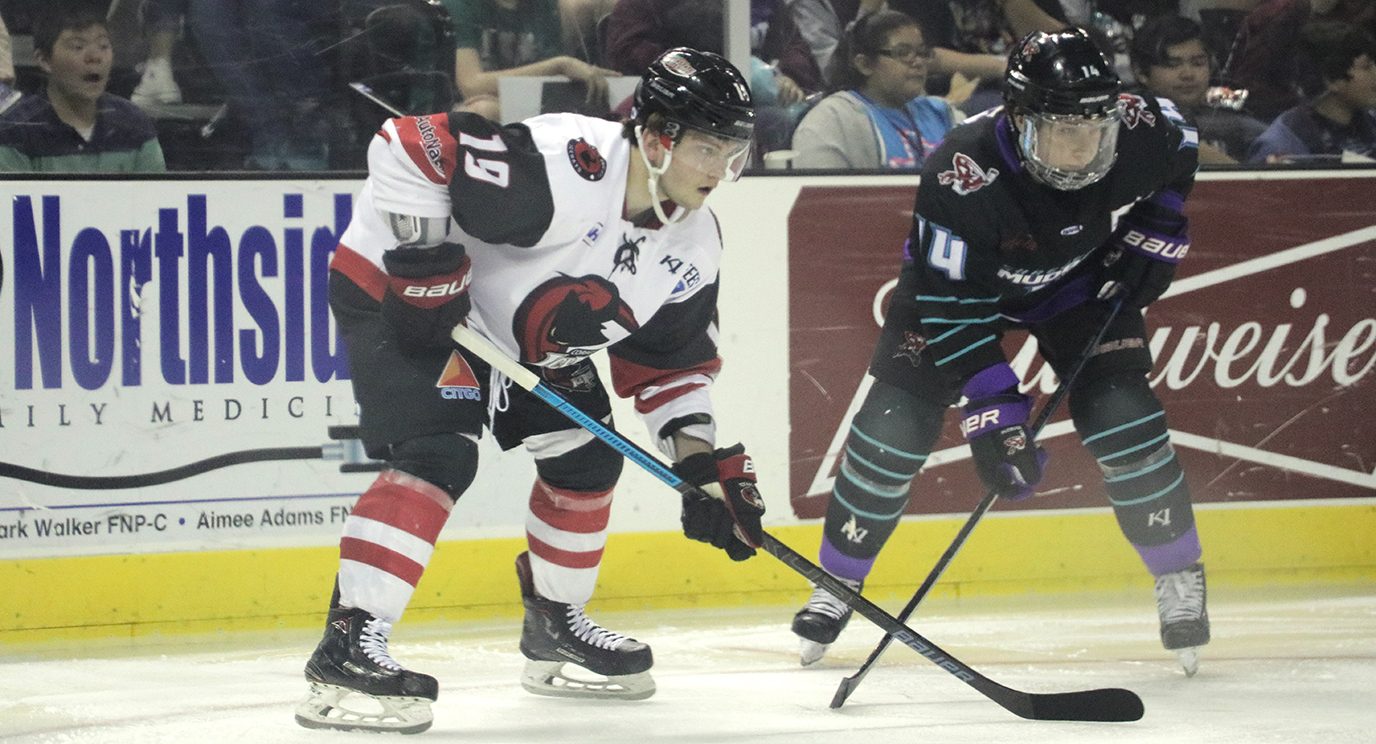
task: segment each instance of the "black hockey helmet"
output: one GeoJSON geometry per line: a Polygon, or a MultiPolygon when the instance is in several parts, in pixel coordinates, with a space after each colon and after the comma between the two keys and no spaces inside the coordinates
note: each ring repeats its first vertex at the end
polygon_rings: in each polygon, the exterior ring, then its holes
{"type": "Polygon", "coordinates": [[[1077,28],[1069,28],[1055,33],[1034,32],[1025,37],[1010,54],[1005,75],[1005,100],[1009,108],[1024,112],[1085,116],[1103,116],[1116,107],[1121,81],[1111,65],[1084,30],[1077,28]]]}
{"type": "MultiPolygon", "coordinates": [[[[667,50],[650,64],[635,91],[631,118],[642,127],[652,114],[660,114],[669,122],[734,140],[750,140],[753,135],[755,116],[749,87],[741,72],[727,60],[719,55],[684,47],[667,50]]],[[[666,131],[675,141],[681,132],[666,131]]]]}
{"type": "Polygon", "coordinates": [[[1105,178],[1115,163],[1121,113],[1118,99],[1122,83],[1111,65],[1083,29],[1070,28],[1054,33],[1034,32],[1026,36],[1010,54],[1005,75],[1005,108],[1017,133],[1017,146],[1027,172],[1036,180],[1058,190],[1077,190],[1105,178]]]}

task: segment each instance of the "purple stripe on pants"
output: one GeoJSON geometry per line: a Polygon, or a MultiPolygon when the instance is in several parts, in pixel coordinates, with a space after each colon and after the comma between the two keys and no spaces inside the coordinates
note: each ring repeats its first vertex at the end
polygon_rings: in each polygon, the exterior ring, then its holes
{"type": "Polygon", "coordinates": [[[1202,551],[1195,526],[1192,525],[1190,529],[1171,542],[1157,546],[1146,546],[1134,545],[1144,563],[1153,575],[1157,577],[1187,568],[1199,561],[1202,551]]]}
{"type": "Polygon", "coordinates": [[[851,557],[841,554],[824,535],[819,552],[819,562],[822,568],[835,577],[859,581],[863,581],[872,568],[875,558],[862,559],[851,557]]]}

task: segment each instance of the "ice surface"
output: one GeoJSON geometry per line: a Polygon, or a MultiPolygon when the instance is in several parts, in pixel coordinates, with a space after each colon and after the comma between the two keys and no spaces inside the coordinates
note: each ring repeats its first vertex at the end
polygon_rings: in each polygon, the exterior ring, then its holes
{"type": "MultiPolygon", "coordinates": [[[[970,600],[932,604],[911,624],[915,629],[996,681],[1026,691],[1049,692],[1110,686],[1130,688],[1144,698],[1146,716],[1131,724],[1056,723],[1020,720],[897,642],[840,711],[827,707],[838,682],[864,660],[881,633],[858,616],[821,664],[805,669],[798,666],[795,640],[787,628],[793,607],[612,613],[590,612],[606,626],[653,644],[658,693],[646,702],[576,701],[533,696],[520,689],[517,621],[397,626],[391,647],[402,663],[441,680],[434,727],[417,741],[637,744],[641,741],[864,744],[935,742],[1158,742],[1171,744],[1376,741],[1376,595],[1368,588],[1260,594],[1210,588],[1214,641],[1204,651],[1199,675],[1189,680],[1159,646],[1151,596],[970,600]]],[[[69,644],[64,648],[0,647],[0,742],[278,742],[379,741],[376,736],[302,730],[293,721],[293,708],[305,691],[300,670],[318,635],[295,632],[176,638],[133,644],[69,644]]]]}

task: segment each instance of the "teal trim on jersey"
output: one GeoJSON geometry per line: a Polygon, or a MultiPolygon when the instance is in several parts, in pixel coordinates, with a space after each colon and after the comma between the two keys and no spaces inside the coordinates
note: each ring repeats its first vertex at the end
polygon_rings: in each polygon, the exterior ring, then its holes
{"type": "MultiPolygon", "coordinates": [[[[892,471],[881,467],[855,453],[853,449],[849,446],[844,449],[847,458],[855,460],[863,464],[867,467],[882,474],[893,478],[907,480],[912,478],[914,474],[892,471]]],[[[921,458],[925,461],[926,458],[921,458]]]]}
{"type": "Polygon", "coordinates": [[[1167,440],[1170,434],[1166,433],[1146,442],[1097,459],[1098,462],[1102,464],[1109,460],[1146,448],[1167,440]]]}
{"type": "Polygon", "coordinates": [[[935,317],[925,318],[921,318],[920,322],[924,324],[942,325],[955,324],[971,325],[991,323],[999,320],[1002,316],[998,314],[976,319],[950,319],[935,317]]]}
{"type": "Polygon", "coordinates": [[[935,344],[943,340],[968,328],[968,325],[961,325],[953,328],[932,339],[928,344],[935,344]]]}
{"type": "Polygon", "coordinates": [[[1164,416],[1164,411],[1160,411],[1155,413],[1087,437],[1082,440],[1083,444],[1087,445],[1102,438],[1126,429],[1131,428],[1151,420],[1164,416]]]}
{"type": "Polygon", "coordinates": [[[1171,462],[1176,458],[1173,450],[1168,457],[1162,460],[1135,471],[1128,473],[1104,478],[1105,483],[1114,483],[1132,479],[1153,472],[1171,462]]]}
{"type": "Polygon", "coordinates": [[[1002,297],[984,298],[960,298],[952,296],[948,297],[938,296],[917,295],[913,298],[917,301],[940,302],[954,302],[960,304],[991,304],[999,301],[1002,297]]]}
{"type": "Polygon", "coordinates": [[[909,486],[906,482],[897,486],[881,486],[857,474],[849,461],[843,461],[841,466],[840,475],[849,483],[873,495],[886,499],[901,498],[906,497],[909,486]]]}
{"type": "Polygon", "coordinates": [[[996,340],[996,336],[990,335],[981,340],[977,341],[954,353],[945,357],[935,361],[935,365],[940,366],[973,350],[981,346],[996,340]]]}
{"type": "Polygon", "coordinates": [[[1173,490],[1182,483],[1184,476],[1183,471],[1170,485],[1152,494],[1137,498],[1125,500],[1119,500],[1109,497],[1110,503],[1114,506],[1129,506],[1152,501],[1165,495],[1173,490]]]}
{"type": "Polygon", "coordinates": [[[859,509],[850,504],[839,492],[839,489],[834,487],[832,491],[832,497],[841,503],[850,513],[870,519],[877,520],[892,520],[899,517],[906,511],[907,503],[905,499],[897,511],[886,515],[859,509]]]}
{"type": "Polygon", "coordinates": [[[863,440],[871,444],[885,449],[900,456],[917,460],[920,462],[927,460],[927,456],[914,454],[903,451],[882,442],[866,434],[853,424],[850,431],[855,434],[863,440]]]}

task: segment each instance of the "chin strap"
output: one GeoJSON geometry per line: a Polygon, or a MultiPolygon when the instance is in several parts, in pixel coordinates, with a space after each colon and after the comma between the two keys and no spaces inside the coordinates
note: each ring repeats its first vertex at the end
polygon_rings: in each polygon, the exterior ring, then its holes
{"type": "Polygon", "coordinates": [[[643,141],[643,129],[642,125],[636,125],[635,132],[638,152],[649,174],[647,180],[648,188],[652,201],[652,206],[657,218],[665,225],[674,224],[685,217],[688,210],[677,204],[672,218],[663,211],[662,200],[659,194],[658,184],[659,178],[669,169],[672,159],[672,148],[665,148],[665,155],[662,165],[658,167],[652,165],[645,151],[643,141]]]}

